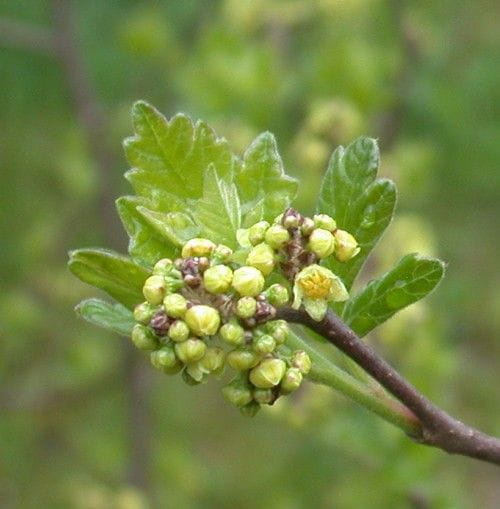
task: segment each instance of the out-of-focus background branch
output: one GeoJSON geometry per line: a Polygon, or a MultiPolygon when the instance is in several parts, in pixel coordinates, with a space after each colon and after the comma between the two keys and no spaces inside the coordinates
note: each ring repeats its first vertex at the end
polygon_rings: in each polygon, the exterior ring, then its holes
{"type": "Polygon", "coordinates": [[[0,173],[2,291],[0,297],[0,503],[2,507],[142,508],[147,507],[307,507],[313,499],[319,507],[499,507],[498,473],[493,468],[413,445],[391,427],[327,389],[311,386],[254,420],[246,420],[224,404],[214,383],[192,389],[149,368],[123,338],[111,336],[75,319],[72,306],[95,291],[75,281],[65,269],[66,250],[87,245],[105,245],[125,252],[126,244],[112,201],[130,188],[121,177],[127,166],[120,149],[121,140],[132,132],[128,111],[133,100],[144,97],[169,115],[181,110],[210,122],[240,153],[256,134],[265,129],[275,132],[289,172],[303,177],[298,206],[309,213],[331,149],[361,134],[378,135],[382,149],[382,174],[395,179],[400,190],[399,214],[365,271],[365,279],[387,269],[403,252],[418,251],[439,255],[449,262],[448,279],[430,300],[413,306],[368,338],[429,397],[488,433],[500,434],[498,381],[500,283],[497,268],[500,162],[500,38],[497,26],[499,7],[493,0],[423,3],[410,0],[294,0],[241,2],[234,0],[167,2],[87,2],[23,0],[0,5],[1,130],[0,173]]]}

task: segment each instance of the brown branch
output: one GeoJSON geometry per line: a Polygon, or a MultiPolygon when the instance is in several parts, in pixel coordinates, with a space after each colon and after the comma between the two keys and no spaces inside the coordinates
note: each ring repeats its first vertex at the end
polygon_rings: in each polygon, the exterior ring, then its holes
{"type": "Polygon", "coordinates": [[[304,325],[321,335],[352,359],[409,409],[420,420],[422,427],[421,436],[411,437],[420,443],[440,448],[449,453],[464,455],[500,465],[500,440],[485,434],[460,422],[436,406],[426,398],[352,331],[337,315],[330,311],[321,322],[313,321],[305,311],[288,308],[281,308],[278,313],[279,318],[304,325]]]}

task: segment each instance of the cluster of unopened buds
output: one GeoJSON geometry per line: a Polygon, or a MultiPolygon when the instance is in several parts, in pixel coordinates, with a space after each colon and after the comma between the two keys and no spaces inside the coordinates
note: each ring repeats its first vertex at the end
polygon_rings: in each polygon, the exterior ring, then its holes
{"type": "Polygon", "coordinates": [[[278,308],[288,305],[298,309],[301,305],[314,320],[322,320],[327,310],[328,302],[347,300],[348,294],[340,278],[318,263],[325,258],[333,255],[340,261],[348,261],[360,251],[356,241],[349,233],[337,228],[334,219],[323,214],[308,218],[289,208],[271,224],[263,220],[246,229],[238,231],[239,249],[234,252],[228,247],[203,238],[194,238],[186,242],[182,248],[181,257],[175,260],[161,259],[155,265],[143,288],[145,300],[134,309],[136,323],[131,338],[138,348],[149,351],[152,364],[167,374],[182,373],[183,380],[192,385],[202,383],[211,374],[221,376],[226,365],[238,374],[222,391],[225,398],[247,415],[254,415],[263,404],[271,405],[282,395],[296,391],[311,368],[311,361],[306,351],[286,349],[286,342],[290,332],[287,322],[276,318],[278,308]]]}

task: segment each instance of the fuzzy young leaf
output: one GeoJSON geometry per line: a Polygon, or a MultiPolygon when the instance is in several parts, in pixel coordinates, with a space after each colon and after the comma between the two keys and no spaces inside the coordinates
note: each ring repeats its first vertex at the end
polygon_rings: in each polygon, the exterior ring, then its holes
{"type": "Polygon", "coordinates": [[[68,263],[70,271],[84,282],[103,290],[125,306],[131,308],[143,300],[142,289],[144,281],[149,275],[149,271],[137,265],[129,258],[108,250],[98,249],[81,249],[70,252],[70,258],[68,263]]]}
{"type": "Polygon", "coordinates": [[[393,269],[381,277],[370,282],[361,292],[348,302],[344,312],[344,320],[358,335],[363,336],[388,319],[400,310],[421,299],[433,291],[444,275],[445,264],[441,260],[416,254],[409,254],[401,259],[393,269]]]}
{"type": "Polygon", "coordinates": [[[149,202],[143,198],[132,196],[124,196],[119,198],[116,202],[118,213],[126,231],[130,238],[128,250],[134,261],[142,265],[150,267],[159,259],[167,257],[175,257],[178,252],[177,246],[164,238],[147,220],[138,210],[138,208],[149,202]]]}
{"type": "Polygon", "coordinates": [[[245,152],[242,165],[236,176],[236,181],[242,203],[243,226],[248,227],[262,219],[271,221],[288,207],[296,195],[298,185],[297,181],[284,173],[283,164],[277,148],[276,140],[271,133],[266,132],[257,137],[245,152]]]}
{"type": "Polygon", "coordinates": [[[92,298],[83,301],[78,304],[75,309],[78,314],[87,321],[93,324],[124,336],[129,337],[135,324],[134,318],[132,312],[128,309],[120,304],[111,304],[100,299],[92,298]]]}
{"type": "Polygon", "coordinates": [[[345,149],[339,147],[332,156],[321,187],[317,210],[322,213],[327,213],[336,219],[338,227],[346,230],[353,234],[362,249],[357,256],[348,262],[341,263],[331,257],[325,265],[341,278],[349,289],[366,259],[380,237],[391,221],[396,201],[396,191],[393,183],[386,179],[375,180],[379,161],[379,151],[375,140],[363,137],[358,139],[345,149]]]}
{"type": "Polygon", "coordinates": [[[215,167],[220,178],[230,177],[233,170],[234,158],[229,149],[226,140],[217,137],[213,130],[203,122],[199,121],[194,126],[189,118],[181,114],[175,116],[169,121],[152,106],[142,100],[133,105],[132,114],[136,135],[126,139],[124,143],[125,152],[130,163],[135,169],[128,177],[137,192],[161,206],[163,212],[179,209],[183,200],[200,198],[203,191],[204,174],[210,163],[215,167]],[[168,194],[175,195],[178,199],[170,202],[168,194]]]}
{"type": "Polygon", "coordinates": [[[205,180],[203,194],[202,198],[196,202],[195,209],[193,214],[197,224],[200,226],[202,235],[217,243],[221,243],[233,248],[237,246],[236,239],[236,233],[240,226],[240,205],[236,187],[220,179],[214,167],[210,166],[205,175],[205,180]]]}

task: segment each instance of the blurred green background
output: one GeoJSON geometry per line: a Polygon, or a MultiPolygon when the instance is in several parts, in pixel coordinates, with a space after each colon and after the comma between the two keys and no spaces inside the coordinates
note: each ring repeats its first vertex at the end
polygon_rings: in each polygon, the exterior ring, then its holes
{"type": "Polygon", "coordinates": [[[404,253],[415,250],[440,256],[449,263],[447,279],[430,299],[413,306],[375,332],[369,340],[427,395],[463,420],[500,436],[500,312],[500,276],[498,270],[500,195],[500,4],[494,0],[431,1],[377,0],[235,0],[131,1],[4,0],[0,5],[0,205],[0,271],[0,507],[9,508],[141,509],[146,508],[500,508],[499,469],[413,444],[394,428],[332,391],[311,385],[250,421],[224,403],[214,382],[195,389],[155,371],[128,343],[78,320],[72,306],[95,291],[74,279],[65,268],[69,248],[102,245],[125,251],[127,240],[114,211],[113,199],[131,190],[121,176],[127,168],[120,141],[132,131],[128,110],[135,99],[145,98],[169,116],[179,111],[207,120],[240,154],[255,135],[264,130],[275,132],[288,172],[301,178],[299,207],[311,212],[327,159],[334,147],[364,133],[378,138],[382,149],[382,175],[395,179],[400,191],[398,216],[365,270],[365,280],[386,269],[404,253]]]}

